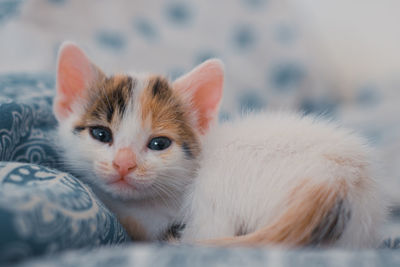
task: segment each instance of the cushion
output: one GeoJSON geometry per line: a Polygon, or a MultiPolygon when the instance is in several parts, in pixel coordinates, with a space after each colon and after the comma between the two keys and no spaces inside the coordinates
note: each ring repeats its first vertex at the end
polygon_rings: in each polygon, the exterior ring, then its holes
{"type": "Polygon", "coordinates": [[[129,240],[125,231],[111,212],[102,204],[88,187],[77,179],[68,174],[38,165],[12,162],[0,162],[0,227],[1,231],[0,246],[0,262],[15,261],[29,256],[55,252],[71,248],[93,247],[105,244],[118,244],[129,240]]]}
{"type": "Polygon", "coordinates": [[[56,125],[56,121],[53,115],[51,106],[54,82],[52,75],[36,74],[37,75],[18,74],[13,74],[11,75],[0,75],[0,161],[13,161],[34,163],[51,167],[57,167],[58,158],[54,148],[49,140],[52,131],[56,125]]]}
{"type": "Polygon", "coordinates": [[[67,173],[59,171],[61,164],[51,140],[52,132],[56,124],[51,105],[54,85],[53,75],[49,74],[14,74],[12,75],[0,75],[0,227],[1,231],[0,240],[0,262],[19,260],[29,256],[50,253],[71,248],[92,247],[104,244],[118,244],[129,240],[128,236],[116,218],[95,196],[87,186],[67,173]]]}

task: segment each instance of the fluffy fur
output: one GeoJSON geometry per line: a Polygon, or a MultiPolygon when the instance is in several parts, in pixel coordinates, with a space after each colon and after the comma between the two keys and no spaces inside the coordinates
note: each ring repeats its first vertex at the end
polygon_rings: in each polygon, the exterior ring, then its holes
{"type": "Polygon", "coordinates": [[[215,126],[206,137],[203,144],[203,157],[200,170],[187,193],[185,215],[186,226],[182,238],[183,242],[198,242],[211,245],[277,245],[290,247],[299,246],[334,246],[354,248],[373,247],[379,239],[379,228],[385,213],[384,205],[369,160],[369,149],[364,140],[351,132],[315,118],[282,113],[270,114],[262,113],[257,115],[251,114],[240,120],[215,126]]]}

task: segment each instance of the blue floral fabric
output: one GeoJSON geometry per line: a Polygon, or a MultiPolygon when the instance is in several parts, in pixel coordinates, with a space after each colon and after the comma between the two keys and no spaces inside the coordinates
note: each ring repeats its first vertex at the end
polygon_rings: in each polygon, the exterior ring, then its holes
{"type": "Polygon", "coordinates": [[[48,253],[52,253],[72,248],[93,247],[105,244],[118,244],[127,241],[127,235],[112,213],[97,199],[89,188],[81,182],[68,174],[41,166],[32,164],[0,162],[0,227],[1,231],[0,246],[0,262],[10,262],[22,259],[26,257],[48,253]]]}
{"type": "Polygon", "coordinates": [[[56,121],[52,113],[51,105],[54,81],[47,75],[31,75],[22,74],[18,75],[0,75],[0,161],[13,161],[34,163],[55,168],[58,161],[57,155],[50,141],[50,134],[56,125],[56,121]]]}

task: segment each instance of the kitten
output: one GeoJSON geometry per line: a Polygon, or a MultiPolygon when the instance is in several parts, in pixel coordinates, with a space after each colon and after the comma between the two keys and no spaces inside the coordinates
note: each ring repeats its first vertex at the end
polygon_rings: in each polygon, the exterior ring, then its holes
{"type": "Polygon", "coordinates": [[[176,216],[179,212],[185,185],[189,183],[198,167],[200,151],[200,137],[205,134],[217,113],[222,91],[223,78],[222,63],[217,60],[206,61],[189,73],[172,83],[159,76],[134,74],[107,76],[89,60],[82,50],[72,43],[64,43],[60,49],[57,68],[57,92],[54,102],[54,113],[59,123],[57,143],[63,150],[63,157],[68,169],[90,185],[99,198],[115,213],[134,240],[150,240],[161,239],[168,229],[174,225],[176,216]]]}
{"type": "Polygon", "coordinates": [[[286,247],[313,246],[332,246],[354,248],[361,248],[377,246],[379,239],[379,227],[385,214],[385,210],[378,185],[374,178],[370,163],[369,150],[364,140],[351,132],[315,118],[283,113],[270,114],[269,113],[251,114],[240,120],[226,123],[211,128],[203,143],[202,159],[197,177],[192,180],[185,201],[185,217],[186,227],[182,234],[182,242],[216,245],[278,245],[286,247]]]}
{"type": "Polygon", "coordinates": [[[107,76],[93,64],[77,46],[68,42],[60,49],[57,72],[57,93],[54,103],[54,112],[59,122],[58,135],[59,145],[64,148],[64,158],[69,168],[90,184],[95,192],[116,215],[135,240],[150,240],[161,239],[175,223],[183,211],[186,227],[183,231],[182,241],[219,245],[253,245],[315,246],[372,247],[378,236],[378,227],[385,211],[369,162],[368,149],[363,140],[350,132],[316,119],[287,114],[253,114],[242,120],[219,125],[213,125],[222,96],[223,82],[223,68],[220,61],[210,59],[171,84],[161,76],[141,75],[123,75],[107,76]]]}

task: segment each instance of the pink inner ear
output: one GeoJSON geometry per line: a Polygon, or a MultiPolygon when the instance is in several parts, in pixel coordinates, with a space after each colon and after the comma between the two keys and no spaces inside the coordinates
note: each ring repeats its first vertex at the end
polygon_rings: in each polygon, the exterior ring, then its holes
{"type": "Polygon", "coordinates": [[[57,73],[57,95],[54,108],[56,114],[58,118],[66,118],[71,111],[71,106],[76,100],[84,95],[85,91],[88,87],[96,78],[96,69],[80,48],[71,43],[63,45],[60,50],[59,55],[57,73]]]}
{"type": "Polygon", "coordinates": [[[218,60],[214,59],[205,62],[186,75],[174,82],[174,88],[178,91],[185,93],[189,93],[191,95],[191,99],[193,103],[193,108],[197,111],[198,119],[198,125],[199,129],[202,134],[206,133],[212,120],[217,116],[220,102],[222,97],[224,76],[222,62],[218,60]]]}

